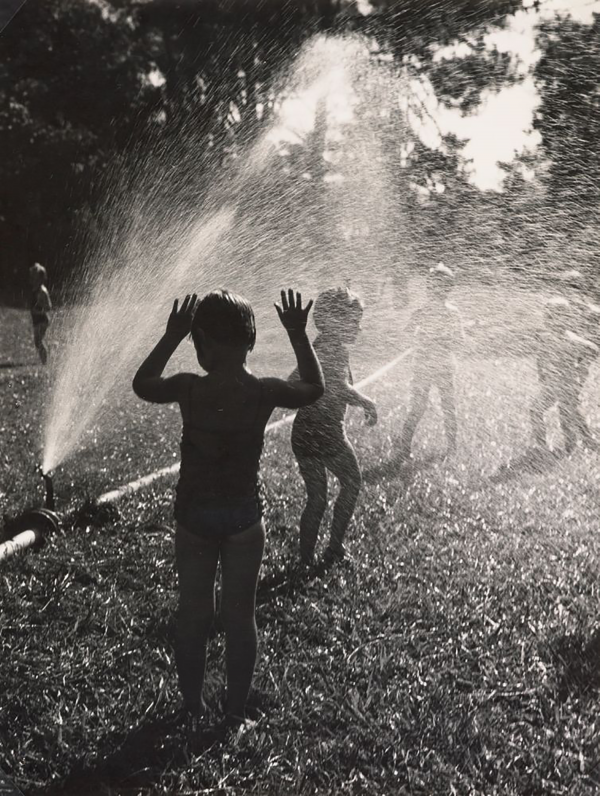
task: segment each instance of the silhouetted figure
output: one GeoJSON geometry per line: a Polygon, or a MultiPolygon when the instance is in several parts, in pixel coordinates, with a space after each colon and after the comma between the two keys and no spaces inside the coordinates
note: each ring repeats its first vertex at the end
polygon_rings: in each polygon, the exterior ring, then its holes
{"type": "Polygon", "coordinates": [[[52,305],[49,292],[46,286],[47,278],[47,272],[44,266],[36,262],[29,270],[29,279],[31,288],[30,307],[33,327],[34,343],[42,364],[46,365],[48,355],[44,340],[50,321],[49,315],[52,305]]]}
{"type": "Polygon", "coordinates": [[[331,472],[339,481],[340,489],[335,503],[329,543],[325,553],[325,560],[332,562],[345,557],[344,538],[353,513],[361,486],[361,473],[355,452],[345,433],[345,418],[347,405],[363,407],[368,424],[373,425],[378,421],[374,402],[354,388],[349,363],[348,346],[356,341],[364,308],[359,298],[347,289],[328,289],[319,295],[315,304],[314,321],[319,333],[313,345],[322,365],[325,382],[325,395],[312,406],[301,409],[297,414],[292,428],[292,445],[307,491],[307,501],[300,521],[300,553],[302,561],[307,564],[313,561],[320,527],[327,504],[327,472],[331,472]]]}
{"type": "Polygon", "coordinates": [[[457,427],[454,378],[455,374],[454,351],[463,344],[465,337],[462,319],[457,307],[448,301],[448,297],[454,285],[453,271],[440,262],[436,267],[429,269],[426,283],[427,297],[426,303],[414,312],[405,328],[405,332],[413,337],[413,371],[408,415],[402,431],[398,461],[402,463],[410,458],[414,433],[427,408],[431,389],[435,386],[439,392],[444,421],[448,453],[453,453],[456,447],[457,427]]]}
{"type": "Polygon", "coordinates": [[[535,445],[546,447],[545,412],[557,405],[563,437],[565,452],[570,454],[578,440],[591,449],[597,450],[598,444],[591,434],[579,406],[579,397],[587,372],[590,360],[598,355],[598,345],[573,332],[569,328],[573,318],[572,305],[564,298],[557,297],[547,300],[544,311],[544,327],[539,336],[536,362],[540,388],[531,408],[532,429],[535,445]]]}
{"type": "Polygon", "coordinates": [[[188,725],[195,741],[206,706],[203,697],[207,644],[215,616],[214,586],[219,561],[222,574],[222,595],[220,617],[225,630],[227,685],[224,728],[243,723],[257,652],[257,632],[255,618],[256,591],[265,538],[259,489],[259,464],[266,425],[274,407],[299,408],[315,402],[324,392],[321,368],[306,333],[306,324],[312,301],[303,309],[300,293],[281,293],[282,306],[276,308],[296,355],[299,376],[295,381],[254,377],[246,367],[247,354],[254,348],[256,331],[253,310],[246,300],[226,291],[211,292],[198,302],[195,295],[186,297],[180,310],[176,300],[164,336],[139,368],[132,385],[139,398],[156,403],[179,403],[183,422],[180,475],[176,492],[176,562],[180,595],[176,639],[176,662],[188,725]],[[191,333],[199,363],[207,375],[182,373],[163,379],[163,371],[181,341],[191,333]]]}

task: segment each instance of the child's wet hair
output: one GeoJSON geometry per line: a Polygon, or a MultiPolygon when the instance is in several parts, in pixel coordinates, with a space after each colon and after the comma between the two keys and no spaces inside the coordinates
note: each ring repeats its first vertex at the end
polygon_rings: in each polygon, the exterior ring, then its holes
{"type": "Polygon", "coordinates": [[[220,344],[235,347],[243,347],[251,351],[254,347],[256,339],[256,329],[254,312],[248,301],[239,295],[226,290],[217,290],[209,293],[200,300],[197,306],[192,323],[191,330],[192,338],[195,342],[195,333],[201,329],[209,338],[220,344]]]}
{"type": "Polygon", "coordinates": [[[29,269],[30,276],[39,276],[44,284],[47,280],[47,273],[46,268],[42,265],[38,263],[34,263],[29,269]]]}
{"type": "Polygon", "coordinates": [[[358,295],[346,288],[331,288],[320,293],[315,302],[313,312],[313,319],[316,327],[321,333],[327,329],[334,329],[340,325],[359,320],[362,315],[364,308],[363,304],[358,295]]]}

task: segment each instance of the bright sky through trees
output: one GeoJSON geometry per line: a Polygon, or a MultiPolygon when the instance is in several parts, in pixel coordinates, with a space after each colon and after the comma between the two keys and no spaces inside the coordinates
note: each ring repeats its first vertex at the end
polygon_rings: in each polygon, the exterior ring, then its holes
{"type": "MultiPolygon", "coordinates": [[[[511,162],[517,154],[537,148],[541,137],[532,127],[534,113],[539,102],[539,94],[531,73],[541,53],[536,48],[536,29],[539,24],[558,15],[569,15],[579,22],[591,24],[594,13],[600,13],[600,0],[547,0],[535,8],[533,0],[524,0],[524,9],[507,18],[507,25],[491,32],[484,38],[489,47],[510,54],[522,79],[518,82],[500,89],[488,88],[482,92],[481,101],[473,113],[465,114],[458,108],[449,108],[438,101],[433,87],[426,78],[409,76],[405,85],[408,89],[407,106],[409,123],[415,133],[429,148],[440,147],[442,135],[453,133],[460,139],[467,139],[462,155],[468,162],[467,169],[470,181],[482,190],[501,190],[502,181],[506,174],[499,166],[499,162],[511,162]],[[416,113],[412,101],[415,97],[420,110],[416,113]]],[[[324,86],[313,86],[301,95],[285,99],[280,110],[281,125],[274,134],[279,141],[299,142],[313,128],[317,99],[324,86]]],[[[327,93],[332,99],[328,104],[329,124],[334,128],[352,120],[352,90],[344,82],[341,70],[333,71],[327,93]]],[[[438,49],[434,59],[464,57],[471,51],[466,43],[438,49]]],[[[523,167],[523,176],[529,180],[535,176],[532,170],[523,167]]],[[[361,4],[362,13],[369,13],[371,9],[365,0],[361,4]]]]}

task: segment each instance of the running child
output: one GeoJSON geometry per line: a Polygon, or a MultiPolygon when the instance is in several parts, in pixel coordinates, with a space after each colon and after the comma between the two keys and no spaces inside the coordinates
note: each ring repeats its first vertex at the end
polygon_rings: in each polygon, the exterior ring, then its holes
{"type": "Polygon", "coordinates": [[[557,297],[546,301],[544,313],[544,326],[539,335],[536,363],[540,388],[530,411],[533,436],[536,446],[546,447],[546,430],[544,422],[545,413],[554,406],[558,407],[565,453],[571,453],[578,439],[588,448],[598,450],[598,444],[592,435],[580,410],[579,399],[590,361],[599,354],[598,346],[589,340],[576,334],[569,329],[573,316],[572,307],[566,299],[557,297]]]}
{"type": "Polygon", "coordinates": [[[176,637],[176,664],[189,729],[195,733],[206,707],[203,697],[207,643],[215,612],[214,585],[219,561],[222,574],[221,618],[225,629],[227,690],[224,727],[242,724],[257,654],[257,630],[255,620],[255,597],[265,538],[259,489],[259,467],[265,428],[275,406],[296,409],[311,404],[323,394],[324,386],[320,365],[305,331],[312,300],[304,309],[300,293],[282,292],[278,313],[296,355],[298,378],[293,381],[253,376],[246,364],[247,355],[254,347],[256,334],[253,310],[244,298],[220,289],[197,301],[196,295],[187,295],[180,309],[176,299],[163,336],[140,367],[133,381],[133,389],[141,399],[155,403],[178,403],[182,414],[181,463],[175,503],[176,533],[175,550],[179,589],[179,603],[176,637]],[[191,332],[198,362],[207,375],[185,373],[163,378],[163,371],[181,341],[191,332]]]}
{"type": "Polygon", "coordinates": [[[47,349],[44,343],[44,338],[49,325],[49,313],[52,307],[49,291],[46,286],[47,278],[47,273],[45,267],[36,262],[29,270],[29,280],[31,288],[30,307],[33,327],[34,343],[41,361],[45,365],[47,361],[47,349]]]}
{"type": "Polygon", "coordinates": [[[325,394],[314,405],[298,410],[292,429],[292,446],[307,492],[307,500],[300,522],[300,557],[306,565],[313,561],[320,527],[327,504],[327,475],[330,471],[339,481],[340,488],[334,507],[329,543],[324,556],[325,563],[332,563],[345,557],[344,538],[356,504],[362,481],[360,469],[355,452],[345,433],[345,417],[348,404],[361,407],[370,426],[377,422],[377,412],[374,402],[354,388],[349,363],[348,346],[354,343],[359,332],[363,309],[360,299],[347,289],[329,289],[320,294],[315,303],[313,319],[319,333],[313,345],[322,365],[325,382],[325,394]]]}
{"type": "Polygon", "coordinates": [[[454,276],[452,270],[440,262],[436,267],[429,269],[426,283],[427,299],[425,304],[414,312],[405,328],[405,332],[413,337],[413,371],[409,410],[402,432],[398,460],[404,462],[410,458],[414,433],[427,408],[431,389],[437,387],[443,414],[448,454],[452,454],[456,448],[457,426],[454,383],[455,371],[454,353],[465,341],[464,327],[458,308],[447,299],[454,285],[454,276]]]}

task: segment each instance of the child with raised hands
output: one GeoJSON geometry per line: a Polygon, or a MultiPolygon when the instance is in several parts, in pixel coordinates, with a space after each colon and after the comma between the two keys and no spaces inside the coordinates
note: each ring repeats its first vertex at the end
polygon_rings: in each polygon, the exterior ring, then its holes
{"type": "Polygon", "coordinates": [[[440,398],[447,444],[447,451],[450,455],[456,450],[457,427],[454,378],[455,372],[454,353],[466,340],[462,319],[458,308],[448,300],[454,285],[454,275],[451,269],[442,263],[429,270],[426,283],[427,297],[426,303],[412,314],[404,331],[412,337],[413,369],[408,413],[402,432],[399,451],[396,458],[400,464],[410,459],[414,433],[427,408],[432,387],[436,387],[440,398]]]}
{"type": "Polygon", "coordinates": [[[319,334],[315,340],[314,347],[322,366],[325,380],[325,393],[317,402],[298,411],[292,429],[292,445],[307,492],[307,501],[300,520],[300,554],[303,564],[313,563],[319,531],[327,504],[328,472],[332,473],[339,482],[340,488],[335,502],[328,546],[323,561],[328,564],[344,558],[346,553],[344,542],[347,529],[355,508],[362,481],[360,468],[354,449],[346,435],[345,426],[346,409],[350,405],[361,407],[370,426],[377,422],[377,412],[374,402],[354,388],[349,362],[348,346],[355,342],[361,323],[363,308],[360,298],[346,289],[337,288],[323,291],[316,300],[313,316],[319,334]]]}
{"type": "Polygon", "coordinates": [[[176,665],[188,721],[192,729],[199,727],[205,708],[203,693],[207,644],[215,613],[214,587],[219,561],[222,575],[221,619],[225,629],[227,693],[224,726],[234,726],[244,721],[246,704],[257,656],[257,630],[255,620],[255,597],[265,538],[259,489],[259,467],[265,429],[274,407],[296,409],[313,403],[323,394],[324,386],[320,365],[305,331],[312,301],[304,308],[300,293],[282,291],[277,313],[288,335],[297,360],[297,378],[291,382],[276,378],[256,378],[245,364],[256,339],[254,311],[244,298],[225,290],[216,290],[198,301],[196,295],[187,295],[180,309],[176,299],[163,336],[141,366],[132,383],[138,397],[153,403],[178,403],[182,414],[181,463],[175,503],[176,534],[175,551],[179,588],[179,602],[176,637],[176,665]],[[199,365],[206,373],[181,373],[165,378],[162,373],[175,350],[188,333],[192,337],[199,365]]]}

